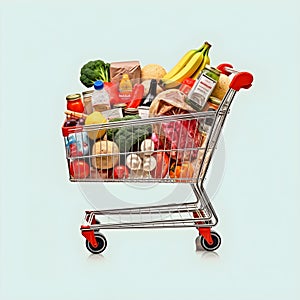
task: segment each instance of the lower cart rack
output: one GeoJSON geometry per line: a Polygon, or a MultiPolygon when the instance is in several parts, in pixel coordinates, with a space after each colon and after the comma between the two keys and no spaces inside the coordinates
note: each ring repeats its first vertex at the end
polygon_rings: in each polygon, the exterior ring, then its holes
{"type": "Polygon", "coordinates": [[[217,217],[214,212],[208,209],[199,209],[197,203],[182,204],[146,207],[139,207],[122,209],[86,211],[85,220],[85,225],[81,226],[82,235],[87,239],[87,246],[88,250],[95,254],[100,253],[105,250],[107,244],[104,236],[97,232],[102,229],[142,229],[175,228],[194,227],[198,229],[200,235],[203,237],[201,241],[205,250],[211,251],[215,250],[220,246],[221,238],[217,233],[211,232],[210,228],[216,225],[217,221],[217,217]]]}

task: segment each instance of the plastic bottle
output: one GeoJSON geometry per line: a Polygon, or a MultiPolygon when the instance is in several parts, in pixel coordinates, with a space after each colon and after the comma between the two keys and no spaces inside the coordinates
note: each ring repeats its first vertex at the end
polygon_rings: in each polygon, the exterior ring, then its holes
{"type": "Polygon", "coordinates": [[[94,109],[94,111],[99,111],[99,112],[110,109],[110,97],[106,90],[104,89],[104,85],[103,81],[99,80],[94,82],[94,91],[92,95],[92,105],[94,109]]]}

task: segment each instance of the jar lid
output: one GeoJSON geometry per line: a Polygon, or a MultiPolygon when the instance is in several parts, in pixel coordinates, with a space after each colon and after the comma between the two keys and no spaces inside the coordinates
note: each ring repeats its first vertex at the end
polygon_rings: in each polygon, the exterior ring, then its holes
{"type": "Polygon", "coordinates": [[[83,91],[82,94],[84,96],[88,95],[93,93],[93,90],[85,90],[87,91],[83,91]]]}
{"type": "Polygon", "coordinates": [[[66,100],[69,101],[73,101],[79,99],[81,99],[81,95],[78,93],[74,94],[71,94],[66,96],[66,100]]]}
{"type": "Polygon", "coordinates": [[[126,103],[116,103],[118,104],[114,104],[113,107],[116,108],[122,108],[123,109],[127,106],[126,103]]]}
{"type": "Polygon", "coordinates": [[[222,74],[221,73],[221,71],[209,65],[206,65],[205,68],[206,69],[215,73],[218,75],[222,74]]]}
{"type": "Polygon", "coordinates": [[[127,108],[123,111],[127,114],[138,114],[138,109],[136,108],[127,108]]]}
{"type": "Polygon", "coordinates": [[[216,97],[210,96],[208,100],[208,102],[212,102],[211,103],[216,105],[220,105],[221,101],[220,99],[216,97]]]}

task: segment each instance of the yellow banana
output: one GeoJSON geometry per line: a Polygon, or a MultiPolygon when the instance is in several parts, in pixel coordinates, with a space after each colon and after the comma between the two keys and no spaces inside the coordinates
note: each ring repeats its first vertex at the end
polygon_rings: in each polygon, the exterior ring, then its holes
{"type": "Polygon", "coordinates": [[[196,80],[204,68],[205,66],[210,64],[209,51],[210,47],[209,49],[208,47],[204,53],[204,57],[202,62],[200,66],[192,76],[192,78],[196,80]]]}
{"type": "Polygon", "coordinates": [[[171,78],[179,72],[189,61],[197,52],[197,50],[193,49],[194,50],[189,50],[178,62],[168,73],[164,75],[163,80],[169,79],[171,78]]]}
{"type": "Polygon", "coordinates": [[[206,42],[198,49],[194,49],[190,50],[184,54],[184,55],[178,62],[163,78],[163,80],[170,79],[180,71],[189,61],[197,52],[202,51],[207,44],[207,42],[206,42]]]}
{"type": "Polygon", "coordinates": [[[204,57],[203,55],[203,51],[195,53],[187,64],[176,74],[171,78],[166,80],[162,80],[163,82],[163,86],[168,89],[168,88],[172,88],[177,86],[186,78],[190,77],[200,66],[202,62],[204,57]]]}

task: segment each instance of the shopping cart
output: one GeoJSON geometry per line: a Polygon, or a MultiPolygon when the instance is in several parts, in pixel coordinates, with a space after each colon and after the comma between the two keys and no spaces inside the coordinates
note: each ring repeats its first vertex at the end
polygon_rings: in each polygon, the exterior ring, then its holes
{"type": "Polygon", "coordinates": [[[86,125],[62,128],[66,149],[66,156],[70,175],[69,179],[74,182],[155,183],[188,184],[196,199],[178,203],[161,204],[114,209],[91,210],[85,211],[84,221],[80,229],[86,240],[86,247],[91,253],[96,254],[103,252],[107,245],[107,240],[100,230],[113,229],[149,229],[194,227],[198,230],[201,245],[204,250],[211,251],[218,249],[221,243],[221,236],[216,232],[210,229],[218,223],[218,218],[203,184],[223,126],[234,96],[242,88],[247,89],[252,85],[253,77],[249,72],[236,72],[230,64],[222,64],[217,67],[223,74],[232,75],[230,87],[216,111],[209,111],[165,116],[92,125],[86,125]],[[112,166],[116,168],[122,165],[123,169],[123,175],[112,173],[112,166]],[[117,135],[122,128],[130,136],[126,138],[121,134],[117,135]],[[151,157],[156,157],[156,168],[151,167],[151,157]],[[145,140],[149,142],[145,147],[145,140]],[[74,152],[74,143],[77,147],[74,152]]]}

